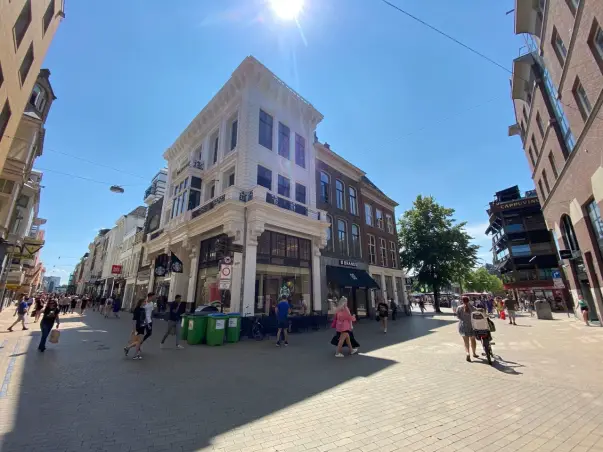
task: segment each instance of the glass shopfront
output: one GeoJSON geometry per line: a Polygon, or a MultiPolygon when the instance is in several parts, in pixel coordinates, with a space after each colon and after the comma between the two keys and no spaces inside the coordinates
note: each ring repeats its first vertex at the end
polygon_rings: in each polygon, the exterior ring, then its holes
{"type": "Polygon", "coordinates": [[[220,308],[223,304],[223,312],[230,312],[230,305],[231,295],[229,290],[219,291],[219,281],[218,277],[219,271],[219,257],[217,249],[217,244],[219,240],[225,247],[229,247],[229,239],[227,235],[222,234],[205,240],[200,243],[199,266],[195,298],[195,306],[212,305],[220,308]]]}
{"type": "Polygon", "coordinates": [[[310,314],[312,305],[311,248],[310,240],[271,231],[264,231],[258,240],[254,313],[259,314],[273,315],[275,306],[283,295],[287,297],[292,308],[292,315],[303,315],[310,314]]]}

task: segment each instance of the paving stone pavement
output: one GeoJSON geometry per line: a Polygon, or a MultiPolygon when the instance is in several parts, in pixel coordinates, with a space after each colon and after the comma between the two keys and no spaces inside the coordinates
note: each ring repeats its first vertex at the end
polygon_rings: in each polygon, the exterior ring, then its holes
{"type": "Polygon", "coordinates": [[[363,451],[560,451],[603,451],[603,328],[587,328],[575,319],[558,315],[554,321],[540,321],[522,315],[516,328],[497,319],[494,352],[501,357],[493,368],[479,360],[467,364],[454,318],[450,314],[404,317],[392,323],[386,336],[374,321],[362,321],[355,330],[362,354],[335,360],[330,330],[292,335],[290,347],[277,349],[272,341],[246,341],[221,347],[191,346],[183,350],[159,349],[159,340],[167,324],[159,320],[141,362],[124,358],[122,348],[129,335],[130,319],[105,319],[92,311],[87,316],[68,315],[61,324],[61,341],[42,354],[36,351],[39,329],[33,324],[30,331],[4,332],[12,318],[12,310],[0,314],[0,443],[2,452],[173,451],[363,451]]]}

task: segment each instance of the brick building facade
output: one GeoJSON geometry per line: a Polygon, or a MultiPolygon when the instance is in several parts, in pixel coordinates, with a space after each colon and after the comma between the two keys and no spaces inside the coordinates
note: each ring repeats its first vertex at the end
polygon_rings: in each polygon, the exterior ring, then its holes
{"type": "Polygon", "coordinates": [[[563,266],[575,306],[580,296],[589,304],[591,317],[603,319],[603,294],[600,287],[603,282],[603,223],[600,216],[603,205],[603,114],[599,111],[603,100],[603,3],[598,0],[549,0],[537,2],[517,2],[515,12],[515,34],[524,34],[528,52],[515,60],[511,87],[517,123],[510,127],[510,135],[520,135],[540,200],[547,225],[554,233],[558,248],[572,251],[572,258],[563,261],[563,266]]]}

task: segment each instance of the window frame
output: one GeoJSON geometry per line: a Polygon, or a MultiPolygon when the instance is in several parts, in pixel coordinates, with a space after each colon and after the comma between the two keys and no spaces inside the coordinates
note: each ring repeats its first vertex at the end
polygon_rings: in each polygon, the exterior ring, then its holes
{"type": "Polygon", "coordinates": [[[19,67],[18,74],[19,72],[19,79],[22,87],[24,85],[31,70],[31,68],[35,59],[35,55],[33,42],[31,42],[29,47],[24,56],[19,67]],[[28,62],[29,60],[29,64],[25,64],[28,62]],[[31,57],[30,62],[29,57],[31,57]]]}
{"type": "Polygon", "coordinates": [[[537,112],[535,118],[537,126],[538,129],[542,139],[543,137],[544,139],[545,132],[544,125],[542,121],[542,117],[541,117],[539,112],[537,112]]]}
{"type": "Polygon", "coordinates": [[[547,174],[545,169],[543,169],[541,173],[542,179],[544,180],[544,184],[547,192],[546,195],[548,197],[550,193],[551,192],[550,187],[548,180],[547,174]]]}
{"type": "Polygon", "coordinates": [[[296,202],[303,204],[307,204],[307,187],[304,185],[296,181],[295,186],[295,198],[296,202]],[[298,196],[299,194],[299,188],[303,188],[303,201],[300,200],[298,196]]]}
{"type": "Polygon", "coordinates": [[[528,154],[529,152],[530,159],[534,168],[536,167],[536,159],[535,159],[532,147],[530,146],[528,149],[528,154]]]}
{"type": "Polygon", "coordinates": [[[218,130],[214,132],[211,136],[212,150],[212,159],[211,166],[216,165],[218,161],[219,155],[219,143],[220,145],[219,136],[219,128],[218,130]]]}
{"type": "Polygon", "coordinates": [[[552,151],[550,151],[548,155],[549,164],[550,164],[552,171],[553,174],[555,178],[555,180],[558,179],[558,173],[556,165],[556,162],[552,151]]]}
{"type": "Polygon", "coordinates": [[[256,180],[256,184],[263,187],[269,189],[267,190],[272,191],[272,170],[262,165],[258,164],[257,167],[256,180]],[[268,187],[260,183],[260,169],[267,171],[270,175],[270,186],[268,187]]]}
{"type": "Polygon", "coordinates": [[[278,124],[278,141],[277,148],[278,155],[290,161],[290,139],[291,133],[290,128],[286,125],[279,121],[278,124]],[[286,146],[285,148],[284,141],[286,139],[286,146]],[[282,153],[281,151],[286,151],[286,153],[282,153]],[[286,130],[286,134],[282,133],[286,130]]]}
{"type": "Polygon", "coordinates": [[[351,256],[360,258],[362,257],[362,253],[360,233],[360,228],[358,224],[352,223],[350,230],[351,244],[351,256]],[[356,229],[357,234],[354,234],[354,229],[356,229]]]}
{"type": "Polygon", "coordinates": [[[278,174],[277,181],[277,192],[279,196],[282,196],[287,198],[291,198],[291,180],[288,178],[280,174],[278,174]],[[281,192],[281,187],[283,190],[283,192],[281,192]]]}
{"type": "Polygon", "coordinates": [[[4,138],[4,134],[9,122],[12,116],[12,111],[10,105],[9,99],[6,99],[5,103],[0,111],[0,143],[4,138]]]}
{"type": "Polygon", "coordinates": [[[332,251],[333,249],[332,243],[333,241],[333,219],[331,215],[327,214],[326,218],[329,223],[329,227],[327,229],[327,244],[326,246],[327,250],[332,251]]]}
{"type": "Polygon", "coordinates": [[[55,0],[50,0],[50,1],[47,7],[43,16],[42,22],[43,26],[43,36],[44,36],[49,27],[52,20],[55,15],[55,0]]]}
{"type": "Polygon", "coordinates": [[[551,37],[551,43],[558,60],[562,68],[564,66],[567,59],[567,55],[568,53],[567,48],[561,37],[558,32],[557,28],[554,25],[551,37]]]}
{"type": "Polygon", "coordinates": [[[388,263],[387,252],[388,254],[387,242],[384,238],[380,237],[379,239],[380,251],[381,262],[381,266],[386,267],[388,267],[388,263]]]}
{"type": "Polygon", "coordinates": [[[370,234],[367,234],[368,238],[367,242],[367,246],[369,255],[369,263],[372,265],[376,265],[377,263],[376,243],[376,239],[374,235],[370,234]]]}
{"type": "Polygon", "coordinates": [[[295,134],[295,164],[305,169],[306,167],[306,141],[304,137],[296,133],[295,134]]]}
{"type": "Polygon", "coordinates": [[[349,212],[353,215],[358,216],[358,200],[357,191],[355,187],[349,185],[348,188],[348,194],[349,212]],[[353,196],[352,194],[353,191],[353,196]]]}
{"type": "Polygon", "coordinates": [[[394,241],[390,241],[390,250],[389,248],[390,254],[390,259],[392,264],[391,267],[393,268],[397,268],[396,249],[397,247],[394,241]]]}
{"type": "Polygon", "coordinates": [[[336,207],[341,210],[345,210],[345,185],[343,181],[339,179],[336,179],[335,185],[336,191],[336,207]],[[339,189],[339,185],[341,185],[341,190],[339,189]]]}
{"type": "Polygon", "coordinates": [[[388,233],[393,234],[394,234],[394,228],[393,217],[391,214],[387,213],[385,214],[386,220],[386,228],[388,233]]]}
{"type": "Polygon", "coordinates": [[[235,150],[238,144],[238,113],[232,117],[229,123],[230,137],[230,141],[229,152],[231,152],[235,150]]]}
{"type": "Polygon", "coordinates": [[[26,1],[13,26],[12,29],[13,38],[16,52],[19,49],[30,26],[32,22],[33,18],[33,13],[31,5],[31,0],[26,0],[26,1]],[[27,23],[22,32],[18,36],[16,27],[20,20],[27,20],[27,16],[29,16],[27,23]]]}
{"type": "Polygon", "coordinates": [[[383,209],[377,208],[375,208],[375,222],[377,227],[382,230],[385,230],[383,215],[383,209]],[[379,219],[379,213],[381,214],[379,219]]]}
{"type": "Polygon", "coordinates": [[[343,255],[349,255],[349,250],[347,236],[347,221],[338,217],[337,222],[337,229],[338,235],[337,240],[339,252],[343,255]],[[341,229],[341,225],[343,225],[343,230],[341,229]],[[343,233],[343,239],[341,238],[343,233]],[[342,245],[343,242],[343,247],[342,245]]]}
{"type": "Polygon", "coordinates": [[[320,196],[321,202],[329,204],[330,202],[330,183],[331,179],[330,174],[322,170],[320,172],[320,196]],[[326,176],[327,181],[323,181],[323,176],[326,176]]]}
{"type": "Polygon", "coordinates": [[[365,223],[369,226],[374,227],[374,222],[373,209],[371,204],[367,203],[364,204],[365,210],[365,223]]]}
{"type": "Polygon", "coordinates": [[[258,144],[272,151],[274,138],[273,139],[274,131],[274,116],[268,113],[260,108],[258,122],[259,126],[258,131],[258,144]],[[263,138],[269,140],[269,142],[263,142],[263,138]],[[270,119],[270,121],[263,120],[263,114],[265,117],[265,119],[270,119]],[[267,134],[269,128],[270,133],[268,136],[267,134]]]}
{"type": "Polygon", "coordinates": [[[588,98],[586,91],[584,87],[580,81],[579,77],[576,77],[572,91],[579,110],[584,121],[586,121],[590,115],[592,111],[592,104],[588,98]]]}
{"type": "Polygon", "coordinates": [[[569,9],[573,16],[575,16],[578,9],[580,5],[581,0],[566,0],[566,3],[569,9]]]}
{"type": "Polygon", "coordinates": [[[600,69],[603,74],[603,29],[595,17],[593,20],[589,34],[587,42],[595,60],[599,66],[600,69]]]}

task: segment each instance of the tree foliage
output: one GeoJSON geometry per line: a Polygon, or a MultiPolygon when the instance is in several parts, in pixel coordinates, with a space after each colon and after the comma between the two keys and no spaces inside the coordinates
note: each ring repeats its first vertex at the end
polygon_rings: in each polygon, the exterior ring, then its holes
{"type": "Polygon", "coordinates": [[[466,231],[464,222],[459,223],[453,218],[454,209],[444,207],[440,205],[431,197],[424,197],[419,195],[413,203],[413,208],[405,212],[398,222],[399,229],[400,257],[402,265],[410,271],[412,270],[419,283],[431,287],[434,294],[434,309],[439,312],[439,295],[442,287],[447,287],[454,281],[460,280],[469,270],[475,266],[478,246],[471,244],[471,238],[466,231]]]}
{"type": "Polygon", "coordinates": [[[488,292],[499,293],[503,291],[503,284],[500,278],[491,274],[486,267],[482,267],[469,272],[466,276],[464,282],[468,290],[478,292],[488,292]]]}

